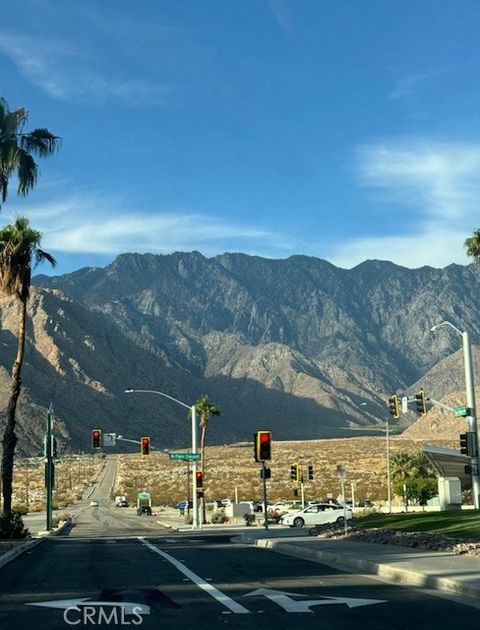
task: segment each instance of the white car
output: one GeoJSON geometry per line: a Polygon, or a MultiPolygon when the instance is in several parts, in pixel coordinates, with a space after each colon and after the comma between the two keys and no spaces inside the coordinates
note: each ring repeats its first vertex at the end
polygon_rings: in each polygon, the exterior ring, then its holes
{"type": "Polygon", "coordinates": [[[308,506],[302,510],[292,513],[287,514],[280,519],[281,524],[299,528],[306,526],[313,526],[331,523],[343,523],[345,519],[350,520],[353,516],[352,511],[348,508],[344,510],[343,506],[325,503],[320,503],[308,506]]]}
{"type": "Polygon", "coordinates": [[[93,507],[98,507],[98,501],[94,500],[93,499],[90,503],[90,506],[93,507]]]}

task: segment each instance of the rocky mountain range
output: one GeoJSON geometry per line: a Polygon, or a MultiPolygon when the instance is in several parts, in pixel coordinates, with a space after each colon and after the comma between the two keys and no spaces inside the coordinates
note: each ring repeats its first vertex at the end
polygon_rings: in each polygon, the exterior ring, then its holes
{"type": "MultiPolygon", "coordinates": [[[[29,307],[28,337],[19,414],[22,436],[18,449],[33,452],[43,431],[47,407],[52,402],[62,439],[72,448],[89,449],[90,428],[97,427],[133,438],[149,434],[157,448],[186,447],[190,439],[190,423],[185,409],[155,394],[124,394],[125,388],[159,390],[189,404],[205,393],[222,408],[223,414],[209,423],[209,444],[249,440],[257,428],[271,428],[275,439],[304,439],[352,435],[385,421],[388,411],[386,400],[393,392],[412,393],[421,385],[436,400],[452,393],[461,399],[464,380],[460,337],[447,327],[431,333],[432,325],[447,319],[470,334],[474,345],[480,339],[480,271],[475,265],[409,269],[388,262],[367,261],[348,271],[322,260],[301,255],[278,261],[240,254],[225,254],[211,258],[193,252],[164,255],[122,254],[105,268],[87,268],[61,276],[36,276],[29,307]]],[[[0,407],[5,405],[10,370],[16,345],[16,305],[4,297],[0,303],[1,330],[0,385],[3,394],[0,407]]],[[[411,425],[417,419],[413,412],[402,417],[399,427],[411,425]]],[[[480,355],[474,346],[476,373],[480,367],[480,355]]]]}

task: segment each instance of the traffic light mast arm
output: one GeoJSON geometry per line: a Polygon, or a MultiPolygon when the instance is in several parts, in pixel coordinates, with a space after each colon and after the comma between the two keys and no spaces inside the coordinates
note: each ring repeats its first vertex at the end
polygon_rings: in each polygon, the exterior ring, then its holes
{"type": "Polygon", "coordinates": [[[437,406],[441,407],[449,411],[454,412],[455,410],[455,408],[447,405],[430,397],[425,399],[436,406],[437,406]]]}
{"type": "MultiPolygon", "coordinates": [[[[121,437],[120,438],[117,434],[116,439],[118,441],[123,441],[131,443],[138,445],[137,446],[141,444],[141,441],[137,439],[137,440],[121,437]]],[[[155,447],[152,446],[151,441],[150,443],[150,450],[155,450],[155,447]]]]}
{"type": "MultiPolygon", "coordinates": [[[[441,402],[430,397],[426,397],[425,400],[428,402],[432,403],[433,405],[441,407],[449,411],[454,412],[456,408],[447,405],[441,402]]],[[[409,396],[407,400],[408,404],[413,403],[417,400],[415,396],[409,396]]]]}

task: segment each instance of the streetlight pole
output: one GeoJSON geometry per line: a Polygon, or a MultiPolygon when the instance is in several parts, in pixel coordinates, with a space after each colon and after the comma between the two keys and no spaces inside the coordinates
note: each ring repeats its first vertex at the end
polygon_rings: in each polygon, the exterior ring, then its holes
{"type": "Polygon", "coordinates": [[[476,413],[476,406],[474,385],[473,368],[471,354],[471,346],[468,332],[460,330],[449,321],[444,321],[432,327],[430,331],[435,331],[443,326],[448,326],[462,337],[466,391],[467,403],[469,414],[466,418],[468,423],[469,429],[474,435],[474,449],[470,456],[472,472],[472,490],[475,509],[480,509],[480,483],[479,466],[478,443],[478,433],[476,413]]]}
{"type": "MultiPolygon", "coordinates": [[[[155,390],[126,389],[124,393],[148,393],[162,396],[186,408],[191,412],[192,424],[192,453],[197,455],[197,434],[196,411],[195,405],[189,405],[163,392],[155,390]]],[[[193,518],[192,529],[199,529],[199,519],[197,493],[197,474],[196,476],[198,465],[197,460],[193,460],[192,473],[192,492],[193,514],[193,518]]]]}

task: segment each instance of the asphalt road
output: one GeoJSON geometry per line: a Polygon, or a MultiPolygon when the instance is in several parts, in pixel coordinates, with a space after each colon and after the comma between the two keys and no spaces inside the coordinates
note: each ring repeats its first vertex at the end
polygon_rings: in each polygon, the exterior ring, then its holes
{"type": "Polygon", "coordinates": [[[45,540],[17,559],[0,569],[0,629],[17,630],[123,626],[162,629],[258,628],[271,629],[300,627],[338,629],[399,630],[453,628],[460,623],[471,628],[479,627],[477,609],[452,600],[433,596],[428,592],[400,586],[391,586],[363,575],[338,571],[328,566],[283,555],[231,541],[231,534],[201,532],[178,533],[164,530],[156,523],[155,517],[137,516],[134,509],[114,507],[111,494],[116,468],[114,460],[108,460],[97,484],[75,508],[75,526],[62,536],[45,540]],[[98,501],[99,507],[90,507],[90,500],[98,501]]]}
{"type": "MultiPolygon", "coordinates": [[[[139,517],[136,513],[136,506],[129,508],[116,508],[111,496],[115,479],[117,463],[115,459],[107,459],[97,482],[89,489],[85,493],[83,500],[55,513],[70,514],[74,516],[74,525],[68,533],[70,537],[134,536],[143,535],[147,536],[158,535],[162,529],[156,522],[155,517],[143,516],[139,517]],[[89,503],[93,500],[98,501],[98,507],[91,507],[89,503]]],[[[42,512],[23,517],[25,525],[33,534],[45,529],[46,513],[42,512]]]]}
{"type": "Polygon", "coordinates": [[[460,623],[465,627],[478,628],[478,609],[407,587],[387,585],[365,576],[340,572],[327,566],[232,542],[230,536],[217,534],[188,535],[172,534],[150,539],[128,538],[97,539],[65,538],[47,539],[13,562],[0,569],[0,627],[4,630],[57,629],[70,627],[127,625],[153,629],[218,628],[307,628],[393,630],[453,628],[460,623]],[[58,608],[31,605],[53,601],[58,608]],[[144,608],[128,609],[128,602],[144,608]],[[78,599],[91,598],[77,607],[78,599]]]}

